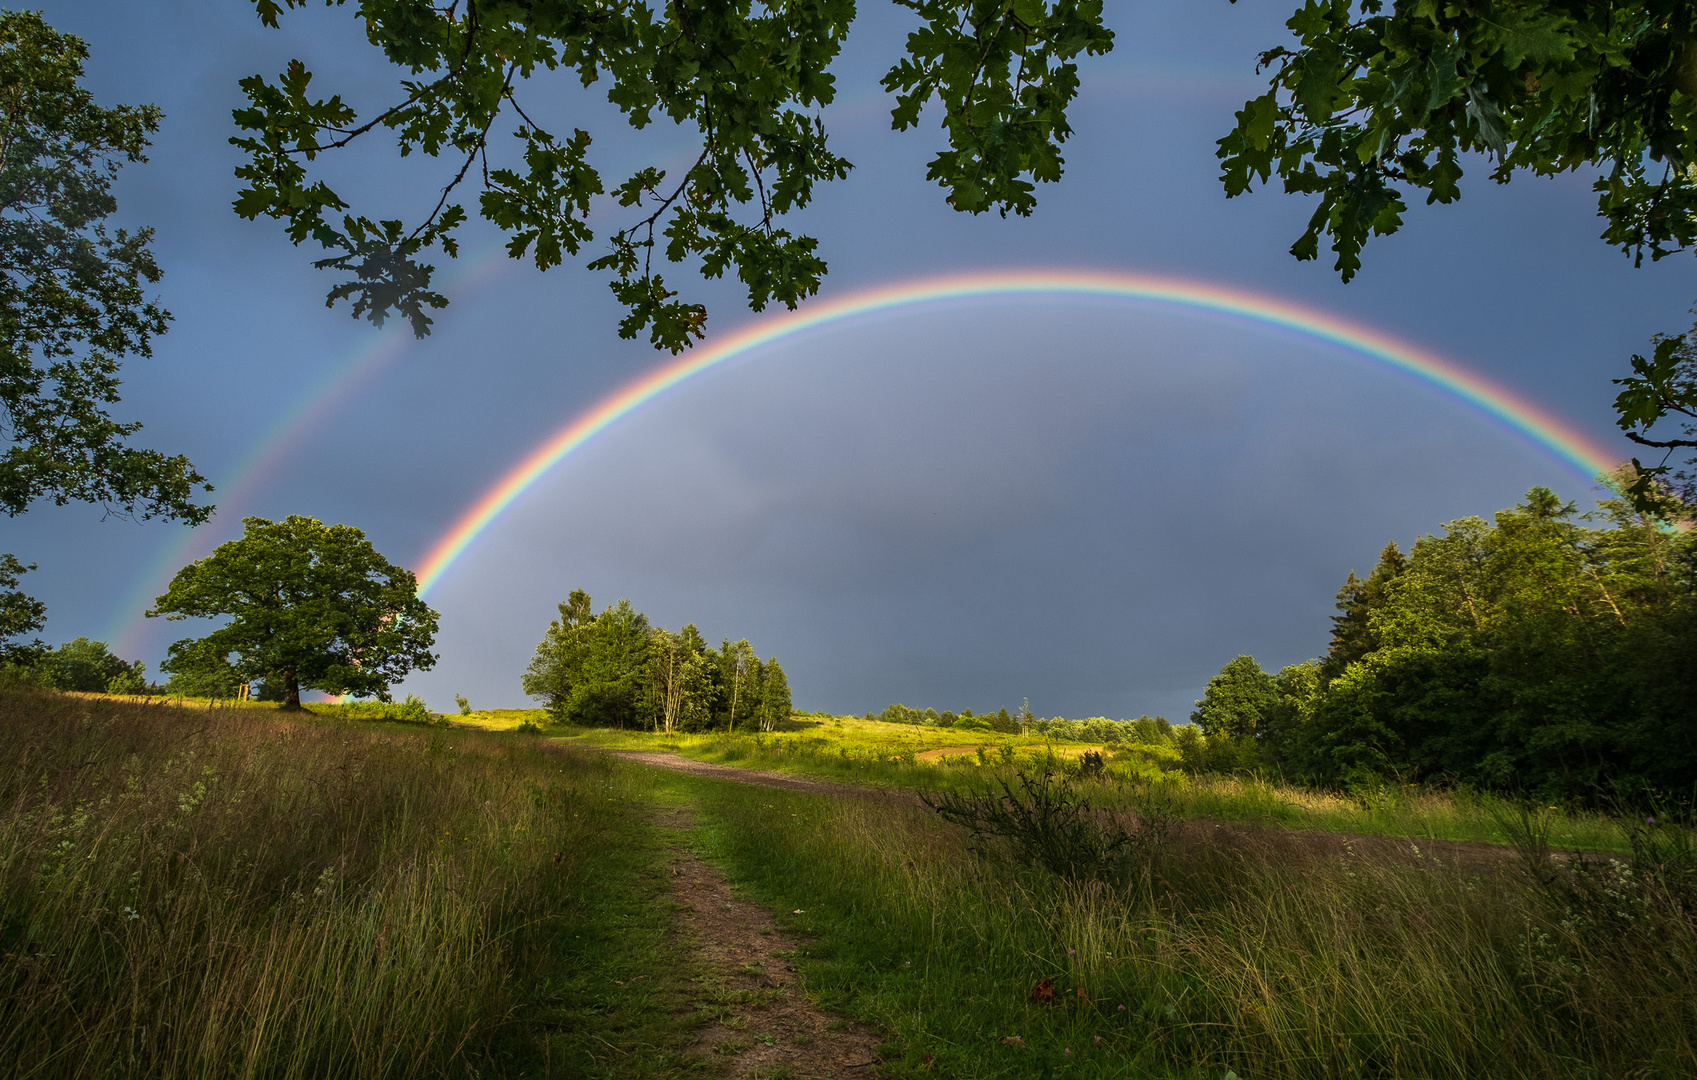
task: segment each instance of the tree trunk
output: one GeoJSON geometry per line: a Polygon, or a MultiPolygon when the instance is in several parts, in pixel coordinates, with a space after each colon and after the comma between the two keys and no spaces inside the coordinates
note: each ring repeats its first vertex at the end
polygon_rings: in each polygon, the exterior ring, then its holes
{"type": "Polygon", "coordinates": [[[290,666],[283,671],[285,696],[282,708],[286,711],[301,711],[300,690],[299,683],[294,668],[290,666]]]}

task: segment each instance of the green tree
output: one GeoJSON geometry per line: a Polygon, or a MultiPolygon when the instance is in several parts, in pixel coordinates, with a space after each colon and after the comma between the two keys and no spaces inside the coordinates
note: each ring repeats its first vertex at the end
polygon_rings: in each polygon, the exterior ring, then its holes
{"type": "Polygon", "coordinates": [[[733,733],[738,719],[747,719],[752,712],[756,698],[748,693],[751,677],[755,675],[758,660],[752,648],[745,638],[732,643],[727,637],[722,642],[718,655],[722,683],[727,695],[726,729],[733,733]]]}
{"type": "MultiPolygon", "coordinates": [[[[211,699],[226,699],[236,697],[244,680],[226,658],[200,654],[188,656],[170,672],[164,690],[166,694],[211,699]]],[[[252,701],[282,701],[282,695],[272,686],[261,683],[252,686],[252,701]]]]}
{"type": "Polygon", "coordinates": [[[1589,528],[1550,490],[1534,487],[1520,504],[1487,521],[1468,517],[1446,524],[1442,535],[1421,537],[1369,616],[1372,646],[1313,694],[1302,692],[1295,725],[1280,730],[1278,749],[1286,763],[1310,779],[1336,784],[1388,777],[1458,779],[1488,787],[1523,787],[1589,798],[1611,784],[1681,790],[1697,779],[1697,636],[1693,635],[1697,593],[1692,538],[1620,498],[1605,499],[1592,520],[1608,520],[1608,528],[1589,528]]]}
{"type": "Polygon", "coordinates": [[[1642,511],[1667,514],[1671,508],[1657,503],[1657,494],[1668,486],[1684,503],[1683,516],[1690,517],[1697,506],[1697,457],[1689,458],[1684,468],[1676,470],[1668,463],[1676,451],[1697,451],[1697,329],[1678,336],[1657,335],[1650,360],[1636,354],[1630,359],[1634,375],[1613,381],[1624,388],[1616,398],[1617,423],[1631,442],[1664,451],[1659,461],[1647,467],[1632,459],[1637,475],[1627,481],[1625,489],[1642,511]],[[1670,416],[1679,417],[1679,435],[1655,429],[1659,422],[1670,416]]]}
{"type": "Polygon", "coordinates": [[[774,656],[764,663],[760,697],[757,711],[761,730],[771,732],[790,718],[792,707],[791,695],[786,674],[774,656]]]}
{"type": "Polygon", "coordinates": [[[1595,186],[1606,241],[1640,258],[1658,259],[1697,240],[1697,178],[1687,170],[1697,157],[1697,8],[1659,3],[1524,0],[1511,6],[1356,0],[1308,0],[1286,23],[1298,41],[1263,52],[1260,65],[1271,70],[1269,90],[1238,112],[1236,128],[1218,144],[1227,194],[1238,195],[1277,172],[1287,192],[1318,194],[1321,201],[1291,253],[1302,259],[1315,258],[1321,235],[1329,235],[1338,270],[1347,281],[1360,267],[1360,251],[1371,235],[1392,233],[1402,225],[1406,191],[1423,192],[1428,203],[1459,199],[1463,155],[1476,152],[1492,160],[1491,179],[1505,184],[1519,171],[1550,175],[1595,165],[1606,173],[1595,186]]]}
{"type": "Polygon", "coordinates": [[[650,675],[650,626],[646,616],[636,611],[628,600],[623,598],[589,623],[583,641],[581,667],[563,709],[564,718],[570,722],[592,726],[647,727],[644,706],[645,695],[650,675]]]}
{"type": "MultiPolygon", "coordinates": [[[[755,311],[774,301],[792,306],[815,291],[827,267],[813,239],[778,227],[776,219],[811,202],[815,184],[845,176],[852,165],[829,150],[818,111],[836,97],[831,67],[856,15],[852,0],[800,0],[780,6],[608,3],[592,7],[497,0],[443,6],[361,0],[353,6],[358,33],[393,67],[399,84],[386,107],[361,117],[339,94],[317,95],[305,65],[295,60],[272,82],[257,74],[241,82],[249,104],[235,112],[243,154],[238,214],[278,218],[295,244],[311,241],[328,253],[317,265],[342,275],[329,300],[351,299],[354,316],[403,315],[421,336],[446,299],[434,290],[427,252],[457,255],[457,234],[468,215],[456,192],[467,179],[478,191],[478,213],[509,235],[508,252],[547,270],[595,239],[587,221],[593,200],[605,195],[628,214],[602,241],[607,253],[591,261],[629,311],[619,330],[627,338],[647,329],[654,345],[677,351],[701,335],[707,312],[668,289],[660,268],[691,263],[708,278],[735,271],[755,311]],[[699,150],[678,176],[647,165],[622,178],[605,178],[590,161],[591,133],[552,123],[536,106],[551,72],[589,85],[605,79],[606,97],[639,130],[660,119],[699,133],[699,150]],[[399,153],[446,157],[444,184],[432,188],[417,214],[377,217],[356,213],[317,168],[318,158],[380,131],[397,140],[399,153]]],[[[1112,48],[1099,0],[897,0],[924,21],[882,83],[895,97],[893,125],[912,128],[927,102],[940,102],[948,144],[927,170],[959,211],[1029,214],[1035,185],[1061,176],[1060,144],[1071,134],[1065,113],[1079,86],[1075,58],[1112,48]]],[[[268,27],[309,0],[254,0],[258,15],[268,27]]]]}
{"type": "Polygon", "coordinates": [[[709,665],[704,641],[691,623],[675,634],[657,626],[650,629],[649,667],[651,682],[651,708],[655,729],[668,733],[701,726],[709,713],[711,685],[708,675],[709,665]]]}
{"type": "Polygon", "coordinates": [[[13,640],[21,635],[39,631],[45,624],[45,605],[17,588],[21,575],[36,568],[34,564],[24,565],[12,555],[0,553],[0,664],[30,664],[39,656],[43,647],[39,640],[27,643],[13,640]]]}
{"type": "Polygon", "coordinates": [[[39,662],[38,669],[44,681],[55,689],[88,693],[139,692],[145,684],[140,677],[145,666],[139,662],[131,664],[111,654],[106,643],[78,637],[46,653],[39,662]],[[112,691],[114,684],[121,689],[112,691]]]}
{"type": "Polygon", "coordinates": [[[551,622],[522,679],[522,687],[527,695],[541,700],[556,719],[561,719],[574,687],[581,677],[589,627],[594,621],[590,596],[579,588],[571,592],[567,600],[558,604],[559,618],[551,622]]]}
{"type": "Polygon", "coordinates": [[[196,487],[211,490],[186,459],[127,445],[141,424],[114,420],[107,407],[119,401],[119,364],[125,355],[150,356],[152,339],[166,330],[170,315],[146,296],[146,286],[160,278],[150,247],[151,229],[108,231],[104,222],[117,208],[110,186],[122,162],[140,162],[160,116],[155,106],[102,108],[80,84],[87,47],[78,38],[57,33],[31,12],[0,12],[0,434],[9,444],[0,456],[0,509],[14,516],[38,499],[93,502],[118,513],[204,522],[212,509],[192,502],[196,487]]]}
{"type": "Polygon", "coordinates": [[[1250,739],[1257,735],[1265,720],[1281,702],[1276,680],[1264,671],[1252,657],[1240,655],[1227,663],[1206,685],[1204,695],[1190,719],[1207,737],[1224,736],[1235,739],[1250,739]]]}
{"type": "MultiPolygon", "coordinates": [[[[1596,166],[1604,174],[1594,183],[1605,241],[1642,261],[1690,248],[1697,237],[1697,9],[1688,4],[1525,0],[1509,5],[1367,0],[1307,0],[1287,23],[1297,41],[1264,51],[1259,63],[1272,71],[1268,92],[1246,103],[1218,150],[1227,196],[1240,195],[1277,174],[1286,192],[1319,195],[1318,205],[1290,252],[1300,259],[1316,259],[1321,236],[1329,236],[1337,270],[1347,282],[1361,268],[1360,252],[1370,237],[1401,228],[1408,193],[1424,194],[1426,203],[1450,203],[1460,198],[1464,156],[1478,153],[1491,162],[1489,178],[1503,184],[1522,171],[1545,176],[1596,166]]],[[[1677,360],[1683,338],[1662,340],[1650,362],[1636,356],[1616,406],[1619,424],[1635,441],[1664,449],[1691,448],[1691,440],[1653,436],[1647,430],[1664,416],[1697,412],[1697,385],[1677,360]]],[[[1637,499],[1649,498],[1666,459],[1638,476],[1629,491],[1637,499]]]]}
{"type": "Polygon", "coordinates": [[[164,670],[205,670],[234,655],[233,668],[245,681],[260,679],[280,685],[285,709],[299,709],[301,688],[389,700],[389,685],[415,669],[429,669],[437,659],[430,651],[439,616],[419,598],[414,574],[385,560],[358,529],[344,525],[327,526],[309,517],[291,516],[277,523],[258,517],[244,518],[244,537],[219,546],[211,555],[181,569],[147,615],[172,619],[229,617],[230,622],[202,638],[181,640],[171,645],[164,670]]]}
{"type": "Polygon", "coordinates": [[[1327,679],[1335,677],[1350,663],[1372,651],[1379,645],[1371,625],[1372,614],[1386,604],[1387,585],[1406,569],[1406,559],[1397,544],[1390,542],[1381,552],[1378,563],[1366,579],[1358,579],[1352,570],[1337,596],[1336,607],[1342,614],[1333,617],[1333,628],[1330,647],[1320,666],[1320,674],[1327,679]]]}

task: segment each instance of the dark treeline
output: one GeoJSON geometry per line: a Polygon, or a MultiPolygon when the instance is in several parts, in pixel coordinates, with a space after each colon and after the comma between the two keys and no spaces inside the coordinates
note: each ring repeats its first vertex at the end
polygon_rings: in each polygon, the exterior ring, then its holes
{"type": "Polygon", "coordinates": [[[1624,499],[1602,499],[1596,512],[1580,515],[1545,488],[1533,488],[1521,503],[1488,522],[1474,516],[1449,522],[1440,536],[1423,536],[1408,553],[1391,543],[1365,579],[1351,573],[1339,593],[1330,648],[1324,657],[1268,674],[1247,655],[1232,660],[1210,683],[1192,718],[1207,735],[1214,767],[1275,767],[1293,779],[1333,787],[1398,781],[1448,782],[1585,799],[1636,798],[1655,791],[1688,798],[1697,782],[1697,534],[1674,527],[1686,508],[1670,500],[1659,515],[1638,513],[1624,499]]]}
{"type": "Polygon", "coordinates": [[[1003,707],[997,713],[976,715],[969,709],[938,713],[933,707],[920,710],[896,702],[877,714],[868,713],[864,719],[917,726],[929,726],[954,730],[1036,735],[1056,740],[1095,743],[1157,742],[1172,737],[1172,726],[1162,717],[1141,717],[1135,720],[1115,720],[1099,717],[1076,719],[1035,717],[1024,707],[1015,715],[1003,707]]]}
{"type": "Polygon", "coordinates": [[[653,625],[625,599],[594,616],[589,595],[576,589],[559,607],[560,618],[551,622],[522,680],[525,693],[542,701],[557,722],[648,729],[664,732],[741,729],[750,725],[769,732],[791,716],[791,697],[786,675],[775,657],[762,663],[746,640],[724,640],[717,650],[706,643],[693,623],[675,633],[653,625]]]}

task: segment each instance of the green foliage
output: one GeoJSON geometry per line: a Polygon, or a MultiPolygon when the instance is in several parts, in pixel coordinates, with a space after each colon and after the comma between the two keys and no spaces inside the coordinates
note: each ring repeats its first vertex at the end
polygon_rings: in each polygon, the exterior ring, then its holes
{"type": "Polygon", "coordinates": [[[776,658],[772,656],[762,665],[757,716],[759,725],[762,731],[770,732],[776,730],[779,724],[789,720],[792,712],[791,696],[786,675],[776,658]]]}
{"type": "Polygon", "coordinates": [[[212,555],[181,569],[147,615],[174,619],[229,616],[231,621],[204,637],[174,642],[164,667],[166,671],[204,672],[228,663],[243,681],[262,679],[283,688],[285,708],[299,708],[301,687],[388,700],[388,686],[415,669],[429,669],[436,659],[430,651],[438,615],[418,598],[414,574],[385,560],[358,529],[343,525],[326,526],[312,518],[292,516],[275,523],[260,517],[244,518],[244,537],[221,545],[212,555]]]}
{"type": "MultiPolygon", "coordinates": [[[[235,698],[244,679],[229,662],[227,658],[197,652],[184,655],[181,663],[172,667],[164,689],[166,694],[215,700],[235,698]]],[[[278,689],[267,683],[254,687],[252,698],[259,701],[282,701],[282,695],[278,689]]]]}
{"type": "Polygon", "coordinates": [[[708,646],[693,623],[674,633],[653,625],[625,599],[593,616],[590,596],[576,589],[559,607],[560,617],[551,622],[523,677],[524,692],[543,701],[554,722],[617,728],[646,728],[665,733],[754,726],[769,732],[790,719],[791,703],[787,677],[775,658],[762,664],[747,641],[725,640],[718,651],[708,646]]]}
{"type": "Polygon", "coordinates": [[[1313,672],[1281,672],[1283,705],[1265,740],[1277,760],[1298,777],[1329,785],[1369,785],[1391,779],[1463,782],[1493,789],[1517,788],[1594,799],[1622,789],[1690,790],[1697,776],[1697,552],[1691,536],[1617,498],[1604,499],[1593,518],[1607,526],[1589,527],[1547,489],[1533,488],[1522,504],[1487,521],[1471,517],[1446,524],[1443,536],[1421,537],[1399,572],[1345,585],[1333,654],[1313,672]]]}
{"type": "Polygon", "coordinates": [[[1625,488],[1640,510],[1668,517],[1690,517],[1697,504],[1697,458],[1689,459],[1685,467],[1676,472],[1667,463],[1675,450],[1697,450],[1697,330],[1673,337],[1656,336],[1651,360],[1635,354],[1631,360],[1634,376],[1612,381],[1624,387],[1615,400],[1618,425],[1633,443],[1666,451],[1657,465],[1646,467],[1633,458],[1636,473],[1625,488]],[[1682,418],[1679,436],[1651,432],[1652,427],[1671,414],[1682,418]],[[1684,507],[1674,502],[1665,486],[1670,482],[1684,507]]]}
{"type": "Polygon", "coordinates": [[[34,564],[24,565],[11,554],[0,553],[0,664],[29,664],[38,657],[43,647],[39,640],[27,643],[12,640],[21,635],[41,630],[45,624],[45,605],[17,588],[21,575],[36,568],[34,564]]]}
{"type": "Polygon", "coordinates": [[[1207,736],[1221,735],[1237,739],[1254,739],[1281,700],[1276,679],[1262,670],[1252,657],[1240,655],[1227,663],[1208,684],[1190,719],[1207,736]]]}
{"type": "MultiPolygon", "coordinates": [[[[1093,807],[1088,796],[1064,776],[1048,771],[1032,774],[1017,770],[1012,780],[998,778],[987,788],[923,794],[925,803],[947,821],[966,830],[980,853],[1012,856],[1074,881],[1097,880],[1119,887],[1150,876],[1164,851],[1172,822],[1169,815],[1150,805],[1133,815],[1105,813],[1093,807]]],[[[1094,771],[1099,774],[1103,764],[1099,755],[1094,755],[1094,771]]]]}
{"type": "MultiPolygon", "coordinates": [[[[1236,113],[1237,126],[1217,144],[1226,194],[1237,196],[1277,174],[1286,192],[1320,196],[1306,229],[1290,250],[1299,259],[1316,259],[1322,235],[1329,236],[1337,270],[1346,282],[1360,269],[1364,244],[1401,228],[1408,193],[1424,192],[1426,204],[1458,200],[1467,154],[1494,159],[1489,176],[1501,184],[1524,170],[1544,177],[1595,166],[1604,172],[1593,184],[1606,242],[1641,259],[1658,260],[1697,242],[1697,11],[1689,5],[1620,0],[1585,5],[1556,0],[1477,5],[1371,0],[1307,0],[1286,24],[1298,41],[1262,52],[1260,66],[1272,69],[1269,90],[1236,113]]],[[[1638,443],[1667,450],[1697,446],[1690,437],[1657,437],[1644,430],[1670,412],[1693,416],[1697,402],[1682,338],[1659,340],[1652,360],[1636,357],[1616,403],[1619,425],[1638,443]]],[[[1654,510],[1656,481],[1667,476],[1665,456],[1661,465],[1641,468],[1627,490],[1642,510],[1654,510]]]]}
{"type": "Polygon", "coordinates": [[[152,229],[107,231],[104,222],[117,209],[111,186],[123,162],[140,162],[160,116],[154,105],[101,108],[81,85],[87,50],[82,40],[57,33],[34,12],[0,12],[0,432],[7,444],[0,456],[0,511],[16,516],[38,499],[93,502],[114,513],[204,522],[213,508],[193,503],[194,489],[212,490],[184,457],[131,447],[126,442],[142,425],[112,419],[107,407],[119,402],[119,362],[127,355],[150,357],[152,339],[166,330],[170,316],[144,293],[160,275],[149,247],[152,229]]]}
{"type": "Polygon", "coordinates": [[[1548,176],[1594,164],[1606,172],[1595,184],[1605,240],[1641,259],[1646,251],[1656,260],[1697,240],[1697,182],[1686,168],[1697,161],[1697,17],[1685,7],[1629,2],[1582,4],[1536,0],[1509,6],[1447,5],[1429,2],[1384,5],[1378,0],[1308,0],[1287,23],[1298,42],[1264,51],[1260,64],[1272,70],[1269,90],[1238,112],[1236,128],[1218,144],[1227,195],[1239,195],[1277,172],[1286,191],[1319,195],[1320,203],[1291,253],[1304,260],[1316,257],[1321,234],[1329,236],[1343,280],[1354,277],[1367,238],[1394,232],[1402,225],[1406,191],[1424,192],[1427,204],[1459,199],[1463,155],[1477,152],[1495,159],[1490,178],[1502,184],[1521,170],[1548,176]]]}
{"type": "MultiPolygon", "coordinates": [[[[815,292],[827,268],[814,239],[777,226],[776,219],[811,202],[815,184],[844,177],[852,165],[830,151],[818,111],[835,99],[834,61],[856,15],[852,0],[805,0],[773,8],[753,6],[482,4],[439,8],[360,0],[358,33],[403,77],[388,107],[362,118],[340,94],[317,95],[312,73],[296,60],[272,82],[257,74],[241,81],[249,105],[234,112],[242,153],[237,213],[278,218],[295,244],[311,241],[330,253],[316,264],[342,275],[329,297],[380,323],[391,311],[404,316],[421,337],[447,299],[433,289],[434,267],[421,260],[434,249],[454,258],[467,213],[455,192],[470,175],[479,186],[478,213],[509,235],[508,253],[548,270],[596,239],[587,219],[598,197],[616,201],[625,223],[601,236],[608,253],[591,260],[629,312],[618,330],[627,339],[646,329],[653,345],[679,352],[702,334],[707,311],[670,291],[654,262],[688,265],[710,279],[734,270],[754,311],[776,301],[791,307],[815,292]],[[547,85],[556,71],[589,87],[605,78],[606,98],[634,129],[665,121],[699,133],[700,149],[677,177],[649,164],[620,179],[607,178],[590,162],[591,133],[539,124],[530,80],[547,85]],[[360,215],[312,168],[320,157],[378,131],[388,131],[401,152],[449,159],[447,181],[415,221],[360,215]],[[494,136],[506,112],[511,136],[508,155],[494,136]]],[[[895,127],[911,127],[928,101],[941,101],[949,145],[928,170],[958,210],[1030,213],[1033,185],[1060,177],[1059,145],[1070,133],[1065,113],[1079,86],[1074,58],[1111,49],[1098,0],[1024,0],[1012,5],[971,0],[902,0],[926,22],[884,81],[897,96],[895,127]]],[[[284,8],[307,7],[307,0],[254,0],[261,21],[275,28],[284,8]]]]}
{"type": "Polygon", "coordinates": [[[527,695],[542,700],[551,712],[561,713],[569,700],[574,686],[580,680],[589,626],[594,620],[589,595],[582,590],[573,590],[566,601],[558,605],[561,617],[551,622],[522,679],[522,686],[527,695]]]}
{"type": "Polygon", "coordinates": [[[106,643],[79,637],[43,654],[37,666],[44,684],[55,689],[88,693],[141,693],[147,685],[141,675],[146,666],[140,662],[128,663],[111,654],[106,643]]]}
{"type": "Polygon", "coordinates": [[[370,720],[391,721],[414,724],[435,725],[439,723],[437,716],[430,711],[425,701],[410,693],[401,702],[344,702],[315,704],[310,708],[315,715],[351,720],[370,720]]]}
{"type": "Polygon", "coordinates": [[[471,716],[472,710],[468,700],[465,696],[456,693],[455,700],[460,715],[465,716],[471,716]]]}

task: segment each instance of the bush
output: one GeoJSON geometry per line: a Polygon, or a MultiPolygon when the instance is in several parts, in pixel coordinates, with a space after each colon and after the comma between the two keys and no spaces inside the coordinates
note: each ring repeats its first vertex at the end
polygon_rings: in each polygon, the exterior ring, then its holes
{"type": "Polygon", "coordinates": [[[1047,770],[1038,773],[1016,772],[1013,783],[1002,777],[987,789],[922,795],[924,802],[946,820],[970,832],[974,848],[985,854],[1006,854],[1070,880],[1098,880],[1118,885],[1149,876],[1164,849],[1173,820],[1169,812],[1153,805],[1131,815],[1095,809],[1070,777],[1047,770]]]}

